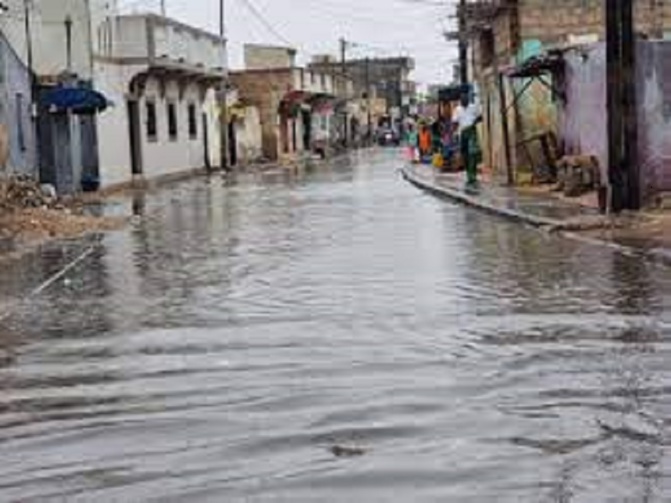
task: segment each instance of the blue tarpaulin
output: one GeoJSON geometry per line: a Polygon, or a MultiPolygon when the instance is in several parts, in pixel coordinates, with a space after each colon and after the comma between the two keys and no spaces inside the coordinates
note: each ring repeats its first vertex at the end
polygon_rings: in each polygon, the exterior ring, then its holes
{"type": "Polygon", "coordinates": [[[102,94],[94,90],[83,87],[58,87],[46,92],[42,97],[42,105],[55,113],[71,111],[76,114],[92,114],[104,111],[110,104],[106,97],[102,94]]]}

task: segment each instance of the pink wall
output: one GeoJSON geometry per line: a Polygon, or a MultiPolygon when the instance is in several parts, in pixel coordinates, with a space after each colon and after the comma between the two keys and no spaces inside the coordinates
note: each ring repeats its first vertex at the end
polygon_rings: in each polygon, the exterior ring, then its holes
{"type": "MultiPolygon", "coordinates": [[[[644,199],[649,201],[657,192],[671,191],[671,42],[646,42],[638,43],[637,54],[637,100],[639,131],[638,159],[641,173],[641,183],[644,199]]],[[[600,43],[581,49],[570,50],[566,55],[566,73],[565,86],[567,101],[560,111],[560,136],[567,154],[595,155],[599,160],[604,181],[607,174],[608,154],[606,101],[607,94],[606,55],[605,44],[600,43]]]]}
{"type": "Polygon", "coordinates": [[[567,100],[560,112],[560,137],[563,141],[566,155],[593,155],[597,157],[602,171],[602,179],[606,180],[608,159],[607,116],[607,96],[605,44],[595,44],[584,49],[571,51],[566,54],[566,94],[567,100]]]}
{"type": "Polygon", "coordinates": [[[645,42],[638,45],[637,52],[637,101],[639,125],[639,164],[641,171],[643,195],[648,198],[661,191],[671,191],[671,42],[645,42]]]}

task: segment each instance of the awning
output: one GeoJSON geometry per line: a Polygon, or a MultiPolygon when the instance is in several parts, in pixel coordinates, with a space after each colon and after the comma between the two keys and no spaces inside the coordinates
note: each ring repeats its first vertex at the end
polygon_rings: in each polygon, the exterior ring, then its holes
{"type": "Polygon", "coordinates": [[[323,113],[327,113],[333,111],[335,107],[336,98],[331,95],[323,93],[316,93],[310,97],[307,101],[312,107],[314,112],[323,113]]]}
{"type": "Polygon", "coordinates": [[[306,103],[311,94],[305,91],[290,91],[285,95],[280,104],[279,109],[279,113],[284,116],[291,117],[296,117],[300,111],[303,104],[306,103]]]}
{"type": "Polygon", "coordinates": [[[505,69],[503,73],[512,78],[533,78],[548,74],[552,75],[562,71],[564,68],[565,62],[562,53],[555,50],[547,53],[531,57],[526,60],[522,64],[505,69]]]}
{"type": "Polygon", "coordinates": [[[449,86],[440,88],[438,94],[438,98],[440,102],[445,103],[456,102],[461,101],[464,92],[470,96],[473,90],[471,84],[465,84],[464,86],[460,85],[449,86]]]}
{"type": "Polygon", "coordinates": [[[99,92],[85,87],[57,87],[43,93],[41,100],[41,105],[46,108],[52,113],[61,113],[69,111],[73,113],[82,115],[93,114],[104,111],[110,104],[106,97],[99,92]]]}

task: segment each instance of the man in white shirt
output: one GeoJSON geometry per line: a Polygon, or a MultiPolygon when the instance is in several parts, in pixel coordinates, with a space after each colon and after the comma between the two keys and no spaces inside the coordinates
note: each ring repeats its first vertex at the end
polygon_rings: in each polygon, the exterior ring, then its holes
{"type": "Polygon", "coordinates": [[[460,146],[461,154],[467,175],[467,182],[469,186],[477,185],[477,174],[478,165],[481,160],[481,154],[476,126],[482,119],[482,113],[479,105],[470,101],[468,92],[464,92],[462,96],[462,100],[460,105],[456,107],[453,113],[452,122],[458,125],[458,129],[460,137],[460,146]]]}

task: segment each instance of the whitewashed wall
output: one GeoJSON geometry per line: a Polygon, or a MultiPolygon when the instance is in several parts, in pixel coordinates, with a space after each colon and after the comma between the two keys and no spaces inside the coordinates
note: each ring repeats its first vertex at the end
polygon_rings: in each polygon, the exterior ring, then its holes
{"type": "Polygon", "coordinates": [[[134,74],[142,69],[139,67],[123,66],[97,63],[95,67],[95,87],[113,102],[112,106],[98,116],[98,144],[101,182],[103,186],[107,186],[125,183],[131,180],[132,175],[126,103],[128,88],[128,83],[134,74]]]}
{"type": "MultiPolygon", "coordinates": [[[[205,155],[202,118],[202,113],[207,112],[210,162],[215,166],[220,166],[220,145],[217,102],[214,90],[208,91],[203,102],[198,88],[194,85],[187,87],[181,100],[177,83],[167,84],[163,98],[157,80],[149,80],[143,98],[139,101],[140,115],[140,135],[142,143],[143,176],[149,180],[167,175],[179,173],[191,169],[205,167],[205,155]],[[156,105],[158,134],[155,142],[147,138],[147,100],[152,100],[156,105]],[[170,100],[176,104],[178,129],[177,141],[169,139],[167,112],[167,105],[170,100]],[[188,105],[191,101],[196,105],[198,134],[196,139],[190,139],[188,127],[188,105]]],[[[98,89],[114,102],[114,106],[99,116],[98,125],[101,181],[103,186],[117,185],[131,181],[132,173],[126,102],[129,82],[140,67],[99,64],[96,68],[96,82],[98,89]]]]}

